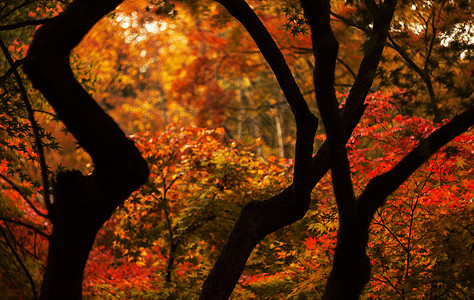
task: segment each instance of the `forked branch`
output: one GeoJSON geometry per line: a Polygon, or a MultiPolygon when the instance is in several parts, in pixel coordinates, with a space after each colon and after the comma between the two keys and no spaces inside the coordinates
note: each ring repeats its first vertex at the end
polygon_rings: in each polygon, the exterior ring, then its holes
{"type": "Polygon", "coordinates": [[[360,217],[370,223],[377,209],[383,205],[387,197],[400,187],[400,185],[404,182],[425,162],[434,154],[454,138],[467,131],[470,127],[474,125],[474,107],[472,107],[455,117],[450,121],[436,130],[427,137],[421,140],[417,146],[389,171],[372,179],[369,183],[364,191],[359,197],[357,207],[360,217]]]}
{"type": "Polygon", "coordinates": [[[257,45],[276,76],[288,103],[294,115],[297,127],[297,133],[293,184],[279,194],[265,201],[253,201],[245,205],[226,242],[212,270],[203,286],[200,299],[228,299],[244,268],[247,260],[255,246],[267,235],[302,218],[308,209],[310,201],[310,193],[313,187],[311,183],[313,143],[318,124],[318,120],[310,111],[280,50],[259,18],[244,0],[218,0],[247,30],[257,45]]]}

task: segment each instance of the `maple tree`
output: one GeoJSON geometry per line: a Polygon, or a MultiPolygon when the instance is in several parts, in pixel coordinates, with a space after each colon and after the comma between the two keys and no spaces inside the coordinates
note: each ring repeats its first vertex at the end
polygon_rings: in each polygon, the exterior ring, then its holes
{"type": "Polygon", "coordinates": [[[49,112],[45,101],[37,96],[22,74],[17,69],[22,63],[22,59],[26,53],[31,31],[23,30],[24,26],[39,25],[62,9],[62,5],[55,1],[38,3],[33,11],[29,10],[31,1],[3,1],[0,15],[1,25],[0,48],[2,53],[1,60],[2,76],[0,80],[1,101],[0,116],[0,190],[0,229],[2,257],[0,279],[1,277],[2,295],[5,299],[37,298],[48,247],[47,240],[51,229],[45,218],[47,213],[43,206],[43,199],[50,197],[48,177],[53,175],[46,161],[47,154],[59,147],[58,142],[47,128],[54,116],[49,112]],[[25,16],[40,18],[35,20],[25,20],[25,16]]]}
{"type": "MultiPolygon", "coordinates": [[[[199,124],[210,118],[221,123],[222,105],[243,94],[239,103],[255,104],[251,102],[256,85],[252,85],[252,73],[243,74],[249,66],[238,42],[227,43],[233,32],[237,38],[244,27],[256,45],[248,41],[253,50],[261,53],[250,60],[261,61],[263,56],[272,71],[284,96],[271,87],[255,93],[261,102],[269,90],[276,99],[286,100],[296,123],[293,182],[274,196],[263,193],[266,189],[230,163],[241,158],[231,154],[238,150],[222,151],[219,158],[208,152],[199,162],[207,161],[209,166],[190,175],[188,188],[199,188],[192,183],[210,180],[213,184],[202,190],[203,195],[221,189],[226,192],[225,173],[238,185],[255,186],[258,196],[247,195],[243,199],[222,198],[224,202],[231,199],[244,205],[209,275],[202,285],[201,299],[227,299],[236,286],[250,255],[264,237],[301,219],[311,206],[311,192],[329,169],[336,200],[337,230],[333,225],[332,241],[336,243],[331,264],[324,269],[328,278],[325,287],[318,288],[324,299],[357,298],[371,276],[369,257],[365,247],[380,248],[376,241],[368,241],[372,221],[389,231],[392,243],[403,246],[405,268],[391,267],[391,274],[380,272],[375,275],[380,282],[389,283],[397,294],[414,293],[410,290],[410,275],[415,271],[412,256],[417,242],[415,217],[423,207],[423,212],[434,208],[426,200],[434,197],[412,196],[421,191],[408,189],[402,193],[406,196],[397,203],[386,206],[411,213],[407,239],[391,233],[387,217],[396,224],[406,222],[395,214],[384,215],[382,210],[388,196],[405,184],[407,187],[410,176],[450,141],[469,129],[474,121],[470,83],[460,82],[455,103],[445,103],[458,114],[464,105],[468,109],[436,128],[415,124],[425,130],[409,140],[403,153],[381,147],[378,151],[388,151],[390,162],[362,170],[368,175],[354,187],[350,173],[371,164],[347,153],[346,144],[367,108],[366,98],[373,83],[388,38],[394,49],[422,79],[428,91],[434,119],[440,121],[441,114],[436,111],[439,101],[430,85],[437,67],[432,65],[430,45],[442,44],[442,34],[462,35],[453,28],[467,26],[469,18],[455,18],[441,25],[447,28],[437,32],[439,23],[432,24],[432,37],[423,40],[429,46],[424,58],[425,68],[420,71],[418,57],[409,58],[394,38],[392,19],[400,20],[407,7],[403,1],[388,0],[379,3],[369,0],[335,6],[352,14],[348,24],[364,31],[366,41],[361,56],[349,57],[350,62],[338,59],[339,44],[332,31],[331,14],[347,23],[344,11],[336,15],[330,11],[330,1],[277,1],[283,8],[281,11],[265,1],[217,0],[208,11],[205,8],[210,2],[188,3],[187,1],[179,1],[183,8],[190,9],[188,20],[197,22],[197,32],[187,32],[205,39],[191,48],[193,59],[180,66],[187,70],[180,70],[174,66],[168,74],[179,79],[168,87],[178,100],[197,110],[199,124]],[[303,63],[292,60],[285,44],[289,37],[281,40],[283,47],[279,48],[267,28],[277,37],[286,32],[272,24],[282,24],[271,16],[283,11],[288,18],[287,28],[295,34],[306,33],[300,42],[306,45],[300,50],[315,56],[314,67],[311,60],[301,74],[307,74],[296,80],[287,62],[303,63]],[[304,99],[313,87],[327,138],[313,157],[314,140],[319,122],[304,99]],[[201,13],[206,11],[213,17],[225,16],[226,20],[236,19],[243,27],[220,25],[214,34],[202,34],[214,27],[210,23],[198,23],[201,13]],[[351,88],[342,107],[336,96],[336,79],[346,81],[347,71],[352,76],[351,88]],[[236,52],[224,53],[223,50],[233,46],[236,52]],[[230,72],[222,76],[220,64],[230,72]],[[358,72],[351,72],[351,64],[357,65],[358,72]],[[307,73],[314,71],[313,83],[307,73]],[[232,86],[245,87],[238,92],[232,86]],[[239,66],[232,62],[245,61],[239,66]],[[207,50],[209,42],[215,47],[207,50]]],[[[44,19],[15,23],[2,27],[3,31],[44,23],[36,32],[24,58],[25,44],[15,40],[20,49],[12,57],[11,50],[1,43],[7,66],[2,89],[17,85],[18,92],[8,88],[2,119],[26,112],[27,117],[15,118],[2,128],[9,141],[1,146],[12,147],[13,153],[27,158],[20,166],[40,166],[39,181],[23,177],[13,156],[5,156],[8,167],[30,189],[42,196],[31,201],[33,193],[24,195],[19,185],[6,176],[1,177],[15,193],[8,197],[14,199],[18,194],[40,216],[51,220],[51,233],[47,234],[50,244],[39,299],[81,299],[84,268],[97,233],[117,208],[123,206],[126,198],[146,182],[150,169],[152,177],[140,196],[125,205],[123,224],[118,220],[118,241],[127,246],[119,231],[132,226],[150,228],[138,223],[133,204],[154,196],[163,209],[164,223],[156,224],[170,251],[155,259],[165,261],[165,282],[172,283],[174,262],[180,245],[176,230],[180,232],[193,225],[195,217],[207,227],[218,215],[208,214],[208,206],[198,206],[194,212],[182,207],[186,203],[173,199],[172,187],[179,182],[181,174],[168,178],[169,172],[186,170],[185,162],[173,161],[173,166],[158,162],[149,169],[138,148],[98,104],[71,69],[70,53],[99,20],[105,20],[104,31],[115,25],[129,30],[119,38],[132,39],[127,50],[138,54],[137,46],[142,40],[148,48],[147,37],[157,30],[143,30],[140,25],[152,24],[150,15],[138,15],[133,4],[129,4],[130,17],[125,13],[111,21],[103,18],[123,1],[105,0],[96,2],[75,0],[62,12],[62,6],[51,9],[50,5],[58,3],[46,1],[37,11],[46,13],[44,19]],[[17,69],[20,63],[33,86],[43,95],[78,143],[92,158],[91,174],[84,175],[78,170],[66,171],[59,169],[52,184],[43,148],[55,148],[36,120],[27,94],[35,93],[27,90],[17,69]],[[27,134],[34,140],[34,147],[28,147],[20,139],[27,134]],[[51,19],[48,14],[61,12],[51,19]]],[[[142,67],[154,63],[153,56],[161,54],[141,51],[139,56],[144,59],[135,66],[134,61],[125,61],[128,56],[118,51],[106,75],[113,75],[116,70],[126,73],[105,80],[114,84],[102,96],[112,98],[142,94],[159,97],[158,103],[164,103],[169,95],[160,87],[150,89],[142,86],[142,91],[134,88],[145,76],[142,67]]],[[[394,115],[391,134],[396,137],[397,130],[410,130],[412,121],[394,115]]],[[[151,2],[150,7],[160,14],[174,14],[175,7],[168,1],[151,2]]],[[[285,155],[280,115],[270,111],[278,130],[280,152],[285,155]]],[[[437,5],[418,6],[434,13],[427,19],[442,19],[437,5]]],[[[170,150],[157,142],[151,161],[170,150]]],[[[248,170],[264,172],[266,166],[246,161],[248,170]]],[[[36,232],[38,228],[15,217],[11,221],[36,232]]],[[[257,72],[259,83],[267,83],[269,71],[257,72]]],[[[470,60],[469,41],[460,48],[464,57],[470,60]]],[[[16,238],[12,231],[2,234],[6,245],[16,238]]],[[[33,276],[28,275],[33,297],[37,297],[33,276]]],[[[23,17],[21,8],[33,3],[27,1],[12,11],[23,17]]],[[[447,248],[424,249],[430,253],[447,253],[447,248]]],[[[460,242],[465,232],[459,228],[452,231],[460,242]]],[[[22,266],[21,256],[15,255],[15,245],[9,246],[10,252],[22,266]]],[[[415,181],[427,187],[432,183],[422,176],[415,181]]],[[[435,78],[445,85],[450,83],[443,74],[435,78]]],[[[364,145],[370,154],[377,153],[370,143],[364,145]]],[[[375,266],[382,253],[371,253],[375,266]]],[[[449,200],[444,199],[452,215],[463,215],[449,207],[449,200]]],[[[217,146],[207,134],[206,146],[217,146]]],[[[308,239],[306,245],[312,251],[314,248],[314,240],[308,239]]],[[[380,108],[389,108],[385,101],[376,101],[380,108]]],[[[459,75],[469,60],[460,61],[459,75]]],[[[226,211],[218,205],[213,207],[219,214],[226,211]]],[[[207,248],[201,241],[195,243],[201,249],[207,248]]],[[[237,117],[237,132],[243,122],[237,117]]],[[[161,72],[145,75],[158,78],[161,72]]],[[[417,267],[433,266],[427,261],[417,267]]],[[[425,36],[430,36],[428,25],[425,26],[425,36]]],[[[377,117],[376,109],[368,114],[377,117]]],[[[141,248],[134,249],[146,257],[141,248]]],[[[96,64],[100,57],[90,58],[96,64]]],[[[364,141],[364,132],[357,137],[364,141]]],[[[452,292],[447,282],[446,291],[452,292]]],[[[2,221],[2,230],[8,221],[2,221]]],[[[419,13],[422,20],[426,12],[419,13]]]]}
{"type": "MultiPolygon", "coordinates": [[[[368,250],[372,268],[371,283],[363,290],[363,296],[369,298],[416,298],[425,299],[430,297],[470,299],[469,291],[472,261],[473,236],[470,232],[472,216],[472,166],[464,163],[472,158],[472,131],[457,138],[451,145],[428,161],[388,199],[387,204],[378,211],[372,226],[368,250]],[[459,244],[454,248],[447,245],[453,237],[459,244]]],[[[331,179],[327,176],[319,182],[311,197],[315,200],[302,222],[309,231],[299,241],[300,246],[291,246],[297,238],[273,246],[275,261],[262,271],[247,279],[245,285],[257,291],[268,289],[282,291],[281,298],[286,296],[320,298],[324,291],[324,281],[330,273],[334,251],[333,246],[337,238],[337,207],[332,201],[331,179]],[[287,266],[284,271],[276,266],[283,263],[287,266]]],[[[370,96],[367,109],[369,113],[362,119],[349,143],[349,157],[354,163],[352,177],[359,193],[364,185],[374,177],[382,173],[403,156],[408,145],[413,146],[417,136],[426,135],[434,129],[431,123],[424,119],[397,115],[394,100],[390,95],[376,94],[370,96]]],[[[316,139],[325,139],[322,135],[316,139]]]]}
{"type": "MultiPolygon", "coordinates": [[[[146,1],[124,2],[114,16],[102,19],[81,42],[75,51],[87,64],[97,65],[96,84],[106,86],[105,91],[98,90],[93,93],[105,109],[121,125],[125,132],[131,134],[143,130],[163,129],[168,123],[178,121],[199,126],[224,127],[229,137],[248,146],[257,138],[264,140],[258,151],[265,155],[278,155],[288,157],[293,151],[289,145],[294,141],[294,128],[291,124],[291,112],[287,107],[276,82],[266,67],[255,45],[236,21],[224,14],[221,6],[211,1],[208,6],[188,9],[185,5],[175,4],[180,13],[171,17],[159,13],[159,21],[149,12],[139,12],[147,5],[146,1]],[[107,43],[108,47],[104,47],[102,40],[103,35],[108,36],[107,43]],[[102,57],[111,57],[105,62],[102,57]],[[150,47],[151,43],[158,46],[150,47]]],[[[294,65],[294,70],[303,70],[292,52],[289,39],[279,18],[268,18],[272,30],[286,45],[285,57],[294,65]]],[[[303,36],[296,41],[305,41],[303,36]]],[[[302,79],[301,84],[309,86],[302,79]]],[[[309,72],[307,65],[303,71],[309,72]]],[[[262,9],[262,13],[269,14],[262,9]]]]}
{"type": "MultiPolygon", "coordinates": [[[[171,125],[167,130],[155,135],[147,133],[133,137],[150,165],[151,175],[150,179],[141,190],[133,195],[113,217],[111,229],[114,234],[111,248],[123,255],[109,257],[104,264],[101,258],[98,267],[93,259],[86,270],[87,294],[102,295],[98,298],[108,297],[100,293],[104,280],[109,286],[107,292],[112,291],[130,297],[133,293],[143,295],[140,297],[192,297],[199,293],[199,288],[216,255],[239,212],[248,197],[266,197],[287,184],[291,170],[291,162],[275,157],[265,161],[248,152],[231,145],[227,146],[222,142],[223,129],[209,130],[171,125]],[[139,276],[126,277],[131,286],[116,279],[123,270],[144,269],[148,270],[139,276]],[[123,265],[111,267],[106,265],[111,261],[117,263],[124,259],[123,265]],[[108,279],[110,274],[115,274],[113,280],[108,279]],[[100,268],[106,268],[106,272],[99,272],[100,268]]],[[[108,249],[95,249],[103,253],[98,257],[106,257],[108,249]]],[[[141,274],[138,270],[132,274],[141,274]]]]}
{"type": "MultiPolygon", "coordinates": [[[[262,190],[253,184],[260,179],[242,180],[242,168],[249,168],[245,176],[264,176],[263,183],[272,185],[269,194],[285,185],[290,178],[288,161],[271,158],[263,164],[259,162],[252,171],[255,156],[224,145],[215,131],[174,126],[156,136],[142,135],[135,137],[151,167],[153,180],[127,203],[112,222],[111,230],[115,230],[115,246],[109,247],[126,255],[111,255],[109,250],[101,246],[95,250],[100,253],[91,263],[93,270],[88,271],[86,294],[106,299],[109,292],[125,297],[163,298],[171,295],[175,297],[195,297],[199,292],[203,277],[211,266],[219,244],[223,242],[227,229],[218,227],[230,226],[240,207],[232,208],[234,202],[244,191],[246,196],[262,190]],[[170,235],[175,237],[175,252],[177,279],[172,275],[168,282],[171,242],[170,235]],[[223,169],[228,178],[235,178],[231,174],[239,173],[239,179],[222,187],[223,169]],[[220,151],[233,153],[238,160],[227,159],[223,166],[220,151]],[[163,200],[163,181],[168,182],[165,190],[171,207],[165,207],[163,200]],[[223,202],[225,208],[213,209],[211,202],[223,202]],[[209,214],[225,214],[224,219],[217,216],[208,219],[209,214]],[[173,222],[171,232],[166,224],[169,220],[173,222]],[[274,171],[278,185],[272,182],[274,171]],[[275,162],[286,167],[279,170],[275,162]],[[160,199],[158,208],[154,196],[160,199]],[[170,217],[164,218],[165,208],[170,217]]],[[[373,279],[364,292],[364,296],[377,298],[398,295],[410,298],[449,295],[453,297],[469,298],[472,236],[469,232],[473,204],[463,199],[472,199],[472,168],[464,162],[472,160],[472,132],[460,137],[421,168],[390,198],[388,203],[378,214],[372,227],[369,252],[372,262],[373,279]],[[456,251],[448,241],[453,238],[457,239],[456,251]],[[439,243],[439,236],[447,237],[446,243],[439,243]],[[457,263],[450,262],[455,254],[457,263]]],[[[276,297],[321,297],[324,289],[324,279],[329,275],[337,229],[337,209],[332,200],[331,179],[326,175],[312,194],[313,203],[301,223],[271,236],[257,246],[231,298],[263,298],[270,294],[276,297]]],[[[399,115],[394,105],[396,97],[380,93],[368,96],[368,114],[361,121],[349,143],[351,160],[354,164],[352,176],[360,187],[388,168],[404,155],[405,148],[413,146],[419,136],[427,135],[435,127],[427,120],[399,115]]],[[[317,140],[324,140],[324,135],[318,135],[317,140]]]]}
{"type": "Polygon", "coordinates": [[[395,67],[391,67],[384,72],[391,72],[389,76],[385,75],[386,80],[392,80],[399,86],[404,88],[414,95],[413,103],[421,103],[430,113],[438,124],[442,119],[451,117],[465,108],[465,99],[471,95],[473,90],[472,83],[466,81],[459,74],[472,74],[472,43],[470,39],[472,35],[472,7],[465,1],[436,1],[432,2],[418,1],[403,3],[395,18],[394,28],[389,36],[389,47],[395,51],[397,55],[391,56],[395,63],[403,62],[395,67]]]}

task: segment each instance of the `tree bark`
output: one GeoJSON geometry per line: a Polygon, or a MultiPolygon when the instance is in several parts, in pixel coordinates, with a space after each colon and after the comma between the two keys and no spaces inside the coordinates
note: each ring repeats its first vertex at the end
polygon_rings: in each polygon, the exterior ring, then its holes
{"type": "MultiPolygon", "coordinates": [[[[339,217],[339,227],[332,271],[328,280],[323,299],[357,299],[370,278],[370,264],[366,251],[370,223],[359,217],[356,210],[357,204],[352,184],[350,167],[346,149],[346,133],[343,119],[339,113],[337,100],[334,87],[334,75],[337,56],[337,42],[332,32],[330,24],[330,2],[326,0],[311,1],[301,0],[302,4],[311,28],[315,61],[314,81],[318,106],[325,126],[328,145],[333,185],[339,217]]],[[[372,50],[376,52],[375,59],[377,65],[381,55],[395,8],[396,1],[388,0],[379,6],[372,0],[366,0],[365,3],[374,20],[374,27],[371,38],[378,42],[372,50]]],[[[362,65],[355,82],[361,76],[370,76],[370,73],[362,72],[362,65]]],[[[371,86],[367,86],[364,92],[369,90],[371,86]]],[[[365,55],[364,60],[371,57],[365,55]]]]}
{"type": "Polygon", "coordinates": [[[24,62],[24,70],[33,84],[44,96],[56,112],[59,118],[91,157],[95,167],[91,175],[84,176],[80,171],[70,171],[59,173],[53,186],[54,201],[48,211],[53,227],[53,231],[50,237],[49,253],[41,291],[40,299],[81,299],[83,271],[97,232],[118,205],[145,182],[148,176],[148,168],[145,161],[132,141],[128,139],[118,126],[97,104],[75,79],[69,63],[70,52],[81,40],[93,25],[117,6],[122,0],[76,0],[64,12],[38,29],[31,44],[24,62]]]}
{"type": "MultiPolygon", "coordinates": [[[[383,205],[387,197],[397,189],[422,164],[428,160],[430,156],[455,137],[469,129],[474,123],[474,109],[471,108],[434,132],[424,140],[394,167],[388,172],[373,179],[367,186],[366,190],[356,200],[350,175],[350,169],[345,146],[345,127],[338,111],[338,104],[335,96],[333,75],[335,66],[337,46],[330,27],[328,0],[312,1],[301,0],[311,27],[316,64],[314,79],[318,104],[326,130],[334,191],[339,214],[339,227],[334,257],[333,268],[328,279],[323,299],[358,299],[364,287],[370,280],[370,262],[366,252],[369,236],[369,226],[377,209],[383,205]]],[[[387,29],[392,19],[396,4],[396,0],[387,0],[379,5],[372,0],[366,0],[366,5],[374,19],[374,31],[378,33],[378,37],[381,41],[387,39],[387,29]]]]}
{"type": "Polygon", "coordinates": [[[327,283],[324,299],[357,299],[365,285],[370,281],[370,264],[366,251],[369,235],[369,227],[378,208],[383,206],[387,197],[397,189],[414,172],[435,153],[455,137],[467,131],[474,123],[474,106],[455,117],[449,122],[435,131],[422,141],[407,155],[389,171],[372,179],[357,200],[354,209],[349,217],[340,226],[335,251],[333,267],[327,283]]]}
{"type": "MultiPolygon", "coordinates": [[[[214,267],[204,283],[200,299],[227,299],[232,292],[245,266],[247,260],[252,250],[265,236],[297,221],[303,218],[309,207],[310,202],[309,193],[329,169],[329,153],[326,141],[311,160],[307,162],[305,176],[294,179],[292,184],[276,195],[264,201],[251,201],[243,209],[222,250],[214,267]]],[[[381,19],[375,22],[373,31],[368,44],[373,45],[366,52],[360,65],[358,73],[343,110],[342,115],[346,142],[362,116],[366,107],[364,102],[372,84],[383,50],[390,21],[381,19]]],[[[278,80],[286,98],[294,113],[300,110],[295,109],[294,101],[305,101],[297,88],[288,88],[292,83],[296,84],[288,68],[280,65],[286,64],[278,48],[262,24],[255,20],[256,16],[243,0],[218,0],[223,6],[247,29],[269,64],[278,80]]],[[[298,117],[295,116],[298,130],[298,117]]],[[[306,102],[299,107],[305,107],[306,102]]],[[[297,153],[294,161],[298,159],[297,153]]]]}

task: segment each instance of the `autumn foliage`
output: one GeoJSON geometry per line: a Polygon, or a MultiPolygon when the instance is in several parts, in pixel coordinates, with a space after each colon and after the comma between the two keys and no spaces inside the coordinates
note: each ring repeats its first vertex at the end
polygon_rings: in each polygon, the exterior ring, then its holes
{"type": "MultiPolygon", "coordinates": [[[[220,4],[234,1],[148,1],[126,1],[115,11],[102,18],[71,53],[70,64],[75,77],[100,112],[111,116],[123,143],[116,149],[137,148],[148,165],[149,178],[138,190],[130,186],[115,202],[96,238],[84,269],[83,299],[197,299],[228,237],[248,202],[277,198],[293,187],[297,135],[301,120],[292,120],[295,109],[280,88],[267,58],[242,25],[220,4]]],[[[374,23],[366,1],[332,1],[331,25],[340,45],[334,73],[335,94],[343,117],[357,79],[357,69],[376,42],[385,45],[379,68],[370,73],[371,81],[359,109],[365,112],[345,144],[355,198],[363,194],[371,180],[391,170],[425,139],[459,113],[472,106],[472,12],[465,1],[414,1],[399,1],[386,42],[372,40],[374,23]]],[[[26,0],[18,7],[8,0],[0,12],[0,144],[0,299],[38,299],[55,226],[55,202],[61,174],[81,174],[75,188],[95,176],[97,159],[78,142],[59,121],[64,121],[50,105],[51,101],[36,90],[19,68],[28,52],[32,34],[39,25],[50,22],[68,6],[64,1],[40,1],[34,5],[26,0]]],[[[363,299],[474,299],[474,133],[471,128],[434,153],[378,207],[370,225],[367,250],[372,275],[360,294],[363,299]]],[[[322,299],[333,265],[340,221],[332,177],[326,169],[312,192],[309,208],[302,219],[269,234],[254,247],[230,299],[322,299]]],[[[321,113],[312,99],[315,87],[312,81],[314,63],[311,31],[300,4],[312,1],[247,1],[277,44],[304,101],[319,119],[321,113]]],[[[319,121],[313,153],[327,145],[326,125],[319,121]]],[[[97,187],[108,180],[98,180],[90,190],[107,199],[97,187]]],[[[133,171],[133,163],[123,163],[133,171]]]]}
{"type": "MultiPolygon", "coordinates": [[[[185,127],[176,124],[157,134],[145,133],[134,136],[151,166],[152,175],[148,183],[121,208],[100,235],[86,270],[85,293],[94,299],[134,298],[147,299],[174,297],[193,298],[198,294],[202,281],[239,210],[249,197],[264,197],[287,184],[291,170],[291,161],[270,157],[266,159],[256,157],[253,153],[237,149],[234,141],[227,145],[222,140],[223,132],[221,128],[214,130],[185,127]]],[[[388,201],[387,205],[378,212],[371,229],[369,251],[372,263],[373,278],[363,294],[369,298],[469,298],[471,289],[474,236],[469,232],[474,218],[472,161],[474,153],[474,136],[470,132],[457,138],[417,171],[388,201]]],[[[330,270],[337,227],[337,211],[332,199],[331,179],[327,175],[320,183],[312,196],[316,201],[304,219],[290,228],[272,235],[257,247],[233,295],[235,299],[260,299],[271,295],[278,298],[293,297],[319,298],[330,270]]],[[[388,169],[416,144],[417,140],[428,134],[436,128],[430,121],[398,114],[391,94],[377,93],[368,98],[368,112],[349,143],[354,182],[362,186],[372,178],[388,169]]],[[[322,134],[316,139],[325,139],[322,134]]]]}
{"type": "MultiPolygon", "coordinates": [[[[176,124],[159,133],[139,133],[133,137],[149,162],[152,174],[147,184],[124,204],[100,233],[86,269],[85,295],[91,299],[107,299],[126,298],[149,299],[172,297],[194,297],[199,291],[202,281],[240,208],[250,197],[264,198],[288,183],[292,162],[274,157],[262,159],[247,150],[239,150],[235,142],[223,142],[223,128],[213,130],[188,127],[176,124]]],[[[388,201],[387,205],[378,212],[372,228],[369,250],[373,268],[373,278],[365,293],[368,298],[405,297],[424,299],[429,296],[453,298],[470,295],[474,238],[470,232],[474,220],[472,166],[474,138],[471,132],[457,138],[414,174],[388,201]]],[[[235,292],[235,298],[261,298],[278,290],[278,295],[319,297],[330,268],[337,227],[337,216],[329,177],[324,177],[311,197],[318,200],[301,222],[266,239],[256,250],[235,292]]],[[[398,115],[391,94],[377,93],[368,98],[368,112],[349,143],[354,182],[363,186],[371,178],[385,171],[416,144],[417,140],[435,129],[432,123],[422,118],[398,115]]],[[[3,224],[20,240],[26,255],[35,253],[28,265],[40,264],[45,250],[45,240],[26,228],[4,220],[3,224]]],[[[13,188],[4,182],[2,193],[6,206],[2,210],[31,212],[8,216],[14,221],[33,222],[34,214],[13,188]]],[[[8,175],[8,162],[3,161],[2,174],[8,175]]],[[[2,284],[8,285],[12,278],[2,277],[2,284]]]]}
{"type": "MultiPolygon", "coordinates": [[[[251,197],[263,198],[288,184],[292,161],[272,157],[263,160],[247,150],[239,150],[235,142],[223,142],[223,128],[209,130],[172,124],[163,132],[135,134],[134,138],[150,165],[152,174],[147,184],[123,205],[100,233],[86,269],[85,295],[91,299],[107,299],[126,298],[149,299],[172,297],[195,297],[230,227],[237,216],[241,206],[251,197]]],[[[470,295],[474,238],[470,232],[474,220],[472,166],[474,138],[472,133],[466,133],[453,141],[420,169],[389,199],[387,205],[378,212],[372,228],[369,249],[373,271],[373,278],[363,295],[370,298],[405,297],[414,298],[439,297],[456,298],[470,295]]],[[[263,298],[270,294],[279,297],[320,297],[330,269],[337,228],[337,215],[333,199],[330,178],[326,176],[312,195],[317,200],[303,220],[291,227],[269,237],[256,249],[233,297],[237,299],[246,298],[263,298]]],[[[371,178],[385,171],[416,144],[417,140],[434,130],[435,126],[427,120],[398,114],[391,94],[377,92],[368,99],[368,112],[349,143],[354,182],[363,186],[371,178]]],[[[25,245],[38,252],[39,244],[33,244],[35,233],[18,226],[17,231],[28,239],[25,245]]],[[[5,187],[11,194],[8,204],[17,206],[22,203],[17,193],[5,187]]],[[[316,139],[325,139],[322,134],[316,139]]]]}

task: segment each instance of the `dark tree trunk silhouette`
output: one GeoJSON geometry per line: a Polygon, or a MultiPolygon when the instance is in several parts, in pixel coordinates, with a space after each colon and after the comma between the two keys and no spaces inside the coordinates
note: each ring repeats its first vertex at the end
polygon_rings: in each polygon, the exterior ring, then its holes
{"type": "Polygon", "coordinates": [[[80,41],[93,25],[117,6],[122,1],[112,0],[84,0],[73,2],[64,12],[41,27],[35,34],[24,62],[24,70],[35,87],[42,93],[54,109],[60,119],[92,158],[95,167],[93,173],[86,176],[78,171],[69,171],[58,174],[53,187],[54,202],[47,204],[48,214],[53,225],[53,231],[50,237],[49,253],[41,291],[40,299],[81,299],[83,271],[97,232],[118,205],[145,182],[148,176],[148,168],[144,160],[132,141],[128,139],[118,126],[97,104],[75,79],[69,63],[70,52],[80,41]]]}
{"type": "Polygon", "coordinates": [[[342,113],[339,112],[334,86],[334,71],[337,58],[338,43],[332,33],[330,22],[330,5],[328,0],[300,0],[311,28],[315,61],[314,83],[318,105],[326,130],[327,140],[309,163],[307,153],[312,150],[313,126],[307,125],[301,115],[309,115],[300,103],[305,101],[300,94],[278,48],[261,22],[244,0],[217,0],[245,27],[254,40],[273,71],[294,114],[297,126],[297,135],[294,178],[292,184],[280,193],[267,200],[249,202],[243,209],[203,287],[200,299],[227,299],[231,294],[253,249],[265,236],[302,218],[309,207],[309,193],[331,167],[333,183],[339,214],[339,226],[333,268],[326,285],[323,299],[357,299],[370,278],[370,264],[366,251],[369,233],[369,226],[375,212],[384,202],[387,196],[397,189],[416,169],[445,144],[474,124],[474,109],[470,109],[433,133],[389,172],[373,179],[357,200],[354,194],[345,144],[365,111],[364,101],[370,89],[387,39],[387,35],[396,5],[397,0],[385,0],[381,5],[372,0],[364,1],[373,19],[373,26],[364,56],[342,113]],[[307,163],[302,170],[298,162],[307,163]]]}

